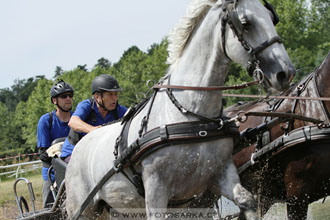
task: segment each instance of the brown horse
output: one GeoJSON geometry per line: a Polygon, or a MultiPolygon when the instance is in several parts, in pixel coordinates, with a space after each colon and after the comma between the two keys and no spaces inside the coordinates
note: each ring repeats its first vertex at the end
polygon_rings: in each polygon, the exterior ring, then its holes
{"type": "MultiPolygon", "coordinates": [[[[242,184],[255,195],[258,195],[259,204],[261,215],[264,215],[273,203],[279,201],[287,203],[288,220],[302,220],[307,218],[308,205],[313,202],[330,195],[330,136],[329,139],[320,141],[312,141],[289,146],[282,145],[281,150],[271,152],[259,158],[258,162],[250,166],[243,170],[242,165],[249,161],[256,148],[256,143],[245,148],[237,150],[233,157],[235,164],[241,171],[240,176],[242,184]]],[[[260,102],[248,103],[229,107],[225,110],[229,116],[233,116],[242,111],[248,112],[249,111],[290,112],[295,114],[322,120],[329,125],[330,111],[330,101],[311,100],[283,99],[273,101],[273,103],[260,102]]],[[[311,97],[330,97],[330,52],[319,68],[307,76],[287,93],[288,96],[311,97]]],[[[268,133],[264,133],[259,139],[259,148],[263,149],[262,146],[262,140],[268,139],[270,142],[282,136],[286,133],[311,124],[310,122],[298,120],[290,120],[289,122],[281,123],[270,129],[268,133]]],[[[255,128],[270,118],[250,116],[245,123],[240,123],[240,131],[250,128],[255,128]]]]}

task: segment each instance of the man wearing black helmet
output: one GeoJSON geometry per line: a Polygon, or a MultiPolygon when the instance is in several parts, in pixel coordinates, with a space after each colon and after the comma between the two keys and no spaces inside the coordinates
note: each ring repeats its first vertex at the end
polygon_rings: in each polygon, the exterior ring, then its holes
{"type": "Polygon", "coordinates": [[[74,91],[71,85],[67,83],[62,80],[53,85],[50,91],[51,98],[51,102],[56,105],[56,110],[46,114],[42,115],[39,120],[37,130],[37,147],[39,148],[40,158],[43,163],[42,172],[43,180],[43,204],[45,208],[54,201],[50,190],[50,185],[48,181],[48,175],[47,175],[51,160],[48,156],[46,151],[51,145],[52,141],[58,138],[67,137],[70,129],[68,123],[72,114],[71,110],[72,108],[72,99],[74,91]]]}
{"type": "Polygon", "coordinates": [[[71,157],[72,152],[76,144],[83,136],[106,123],[122,118],[127,110],[127,108],[123,106],[118,104],[118,94],[122,89],[115,78],[107,74],[103,74],[98,76],[93,80],[92,85],[92,93],[93,95],[91,99],[87,99],[79,103],[74,113],[69,122],[69,125],[71,129],[69,136],[65,141],[62,147],[61,158],[65,160],[68,163],[71,157]]]}

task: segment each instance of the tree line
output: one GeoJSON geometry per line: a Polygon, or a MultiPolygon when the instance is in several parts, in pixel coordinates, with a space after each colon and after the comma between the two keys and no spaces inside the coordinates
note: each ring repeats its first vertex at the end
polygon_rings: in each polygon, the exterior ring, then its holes
{"type": "MultiPolygon", "coordinates": [[[[72,70],[63,70],[60,66],[56,66],[53,79],[47,79],[43,75],[21,80],[15,80],[14,84],[9,88],[0,89],[0,157],[21,153],[35,152],[37,123],[41,115],[53,110],[54,106],[50,100],[50,87],[60,78],[70,83],[75,91],[73,102],[74,107],[81,101],[91,97],[91,84],[93,79],[100,74],[109,74],[117,78],[123,90],[120,94],[120,104],[130,107],[144,97],[149,90],[148,81],[156,83],[166,72],[168,67],[166,63],[168,43],[166,37],[159,43],[155,43],[145,52],[134,46],[127,49],[118,62],[112,63],[104,57],[100,58],[90,71],[85,64],[79,65],[72,70]]],[[[276,0],[270,1],[275,7],[280,18],[280,22],[276,27],[278,33],[282,38],[289,55],[297,70],[296,81],[312,71],[315,67],[319,66],[330,50],[330,9],[328,0],[276,0]]],[[[252,80],[245,70],[235,64],[231,64],[226,82],[228,86],[252,80]]],[[[241,91],[230,91],[233,93],[258,94],[258,87],[252,87],[241,91]]],[[[238,98],[227,98],[227,105],[237,102],[238,98]]]]}

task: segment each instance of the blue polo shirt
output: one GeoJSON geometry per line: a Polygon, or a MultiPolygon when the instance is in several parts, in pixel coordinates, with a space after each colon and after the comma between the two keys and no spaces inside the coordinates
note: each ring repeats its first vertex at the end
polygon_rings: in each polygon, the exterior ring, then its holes
{"type": "MultiPolygon", "coordinates": [[[[93,122],[91,118],[88,118],[91,113],[92,109],[92,103],[90,99],[87,99],[79,103],[73,115],[73,116],[77,116],[82,120],[91,125],[95,126],[102,125],[109,122],[116,120],[115,116],[113,111],[109,111],[106,116],[104,119],[98,109],[97,104],[95,101],[93,104],[93,108],[95,112],[96,120],[94,121],[93,122]]],[[[74,145],[70,144],[70,143],[67,137],[62,147],[61,154],[62,159],[71,155],[74,148],[74,145]]],[[[127,108],[121,105],[117,104],[116,109],[118,118],[122,118],[126,112],[127,108]]],[[[87,134],[82,132],[80,134],[83,136],[87,134]]]]}
{"type": "MultiPolygon", "coordinates": [[[[49,148],[53,140],[57,139],[58,138],[67,137],[71,128],[68,126],[68,122],[62,122],[56,115],[56,110],[55,110],[51,112],[52,116],[52,125],[51,129],[50,126],[49,121],[50,117],[49,113],[42,115],[39,120],[37,130],[37,147],[40,148],[49,148]]],[[[47,171],[48,173],[48,168],[44,167],[42,169],[42,173],[43,179],[47,181],[48,180],[47,171]]]]}

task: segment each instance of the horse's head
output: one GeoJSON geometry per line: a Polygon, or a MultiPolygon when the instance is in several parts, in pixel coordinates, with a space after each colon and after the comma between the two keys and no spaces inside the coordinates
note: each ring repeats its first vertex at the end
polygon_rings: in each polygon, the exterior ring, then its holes
{"type": "Polygon", "coordinates": [[[275,25],[279,20],[275,10],[266,0],[263,0],[265,5],[258,0],[223,0],[219,2],[224,11],[222,15],[222,47],[227,58],[246,67],[250,75],[257,77],[263,77],[264,87],[267,91],[271,88],[282,91],[288,88],[290,83],[296,72],[294,67],[275,29],[275,25]],[[259,71],[255,70],[260,68],[263,74],[259,71]]]}

